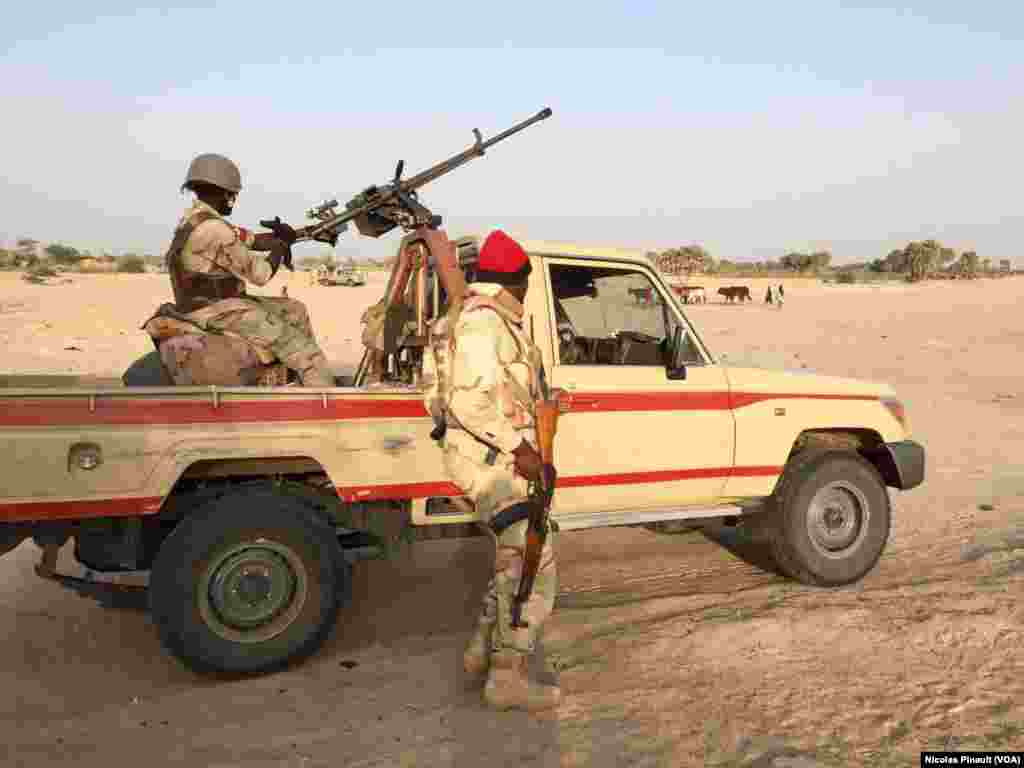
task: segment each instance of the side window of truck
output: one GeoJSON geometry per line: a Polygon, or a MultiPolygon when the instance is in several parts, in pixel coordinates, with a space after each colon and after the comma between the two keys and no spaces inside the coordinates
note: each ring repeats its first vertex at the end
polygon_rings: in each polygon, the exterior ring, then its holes
{"type": "Polygon", "coordinates": [[[643,271],[624,268],[593,267],[582,265],[549,264],[559,341],[559,363],[570,365],[665,365],[666,353],[676,321],[671,313],[667,311],[654,284],[643,271]]]}

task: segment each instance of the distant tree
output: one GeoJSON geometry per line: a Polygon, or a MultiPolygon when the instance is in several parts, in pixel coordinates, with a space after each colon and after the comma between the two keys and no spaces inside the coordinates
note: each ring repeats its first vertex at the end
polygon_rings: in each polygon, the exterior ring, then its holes
{"type": "Polygon", "coordinates": [[[19,238],[16,242],[16,247],[15,252],[17,253],[20,265],[28,267],[33,265],[38,261],[39,241],[29,238],[19,238]]]}
{"type": "Polygon", "coordinates": [[[974,274],[977,272],[979,264],[979,258],[976,252],[972,251],[968,251],[963,253],[961,257],[962,265],[962,270],[970,274],[974,274]]]}
{"type": "Polygon", "coordinates": [[[117,260],[117,272],[124,273],[146,273],[146,266],[143,257],[136,254],[129,253],[122,256],[117,260]]]}
{"type": "Polygon", "coordinates": [[[66,265],[76,265],[83,255],[76,249],[72,247],[57,243],[52,243],[47,245],[44,251],[55,263],[66,265]]]}
{"type": "Polygon", "coordinates": [[[706,250],[697,243],[685,246],[666,250],[657,255],[657,267],[663,273],[669,275],[687,275],[705,272],[709,263],[712,259],[706,250]]]}
{"type": "Polygon", "coordinates": [[[778,261],[783,269],[795,271],[799,270],[804,258],[804,254],[797,252],[791,252],[782,256],[778,261]]]}
{"type": "Polygon", "coordinates": [[[910,242],[904,248],[892,250],[880,264],[880,268],[870,267],[875,271],[886,271],[906,273],[911,281],[922,280],[927,274],[941,269],[956,259],[956,253],[954,249],[946,247],[934,239],[910,242]]]}
{"type": "Polygon", "coordinates": [[[18,262],[18,257],[15,251],[4,249],[0,249],[0,269],[9,269],[16,266],[18,262]]]}

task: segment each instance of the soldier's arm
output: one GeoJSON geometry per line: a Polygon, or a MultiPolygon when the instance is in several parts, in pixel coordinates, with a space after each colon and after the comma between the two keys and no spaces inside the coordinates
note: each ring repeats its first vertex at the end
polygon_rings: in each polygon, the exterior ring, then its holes
{"type": "Polygon", "coordinates": [[[492,311],[477,311],[463,317],[453,360],[452,390],[449,408],[460,423],[477,438],[507,453],[511,453],[519,446],[523,439],[510,420],[503,415],[497,396],[497,378],[501,373],[497,347],[499,334],[504,332],[501,321],[492,311]]]}
{"type": "Polygon", "coordinates": [[[235,227],[223,220],[211,220],[198,225],[190,239],[192,257],[190,266],[201,271],[209,271],[213,268],[229,271],[237,277],[261,287],[269,281],[273,271],[267,258],[262,254],[251,249],[256,236],[247,230],[235,227]],[[209,265],[203,268],[197,261],[209,265]]]}

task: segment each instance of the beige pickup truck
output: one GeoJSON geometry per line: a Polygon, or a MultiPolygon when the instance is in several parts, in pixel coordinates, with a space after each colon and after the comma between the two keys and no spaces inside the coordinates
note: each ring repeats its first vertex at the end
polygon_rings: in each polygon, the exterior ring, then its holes
{"type": "MultiPolygon", "coordinates": [[[[336,388],[175,386],[132,379],[88,383],[65,378],[0,376],[0,434],[4,456],[0,486],[0,554],[31,538],[43,550],[38,573],[84,591],[88,580],[56,571],[58,550],[73,538],[75,559],[91,573],[148,572],[148,603],[163,646],[196,671],[263,672],[315,652],[330,631],[349,590],[352,557],[366,552],[365,521],[385,518],[410,522],[413,530],[471,530],[475,512],[446,477],[423,399],[419,363],[431,322],[474,270],[478,239],[467,237],[432,251],[414,233],[404,239],[386,293],[403,312],[392,332],[385,386],[365,387],[366,363],[336,388]]],[[[892,516],[887,487],[909,490],[924,480],[924,450],[910,439],[904,406],[885,383],[718,364],[649,260],[634,251],[527,242],[534,269],[526,302],[528,327],[539,345],[563,413],[554,447],[559,474],[551,515],[561,530],[745,517],[765,534],[780,571],[804,583],[831,586],[855,582],[873,568],[886,545],[892,516]],[[661,300],[637,304],[631,291],[650,290],[661,300]]]]}

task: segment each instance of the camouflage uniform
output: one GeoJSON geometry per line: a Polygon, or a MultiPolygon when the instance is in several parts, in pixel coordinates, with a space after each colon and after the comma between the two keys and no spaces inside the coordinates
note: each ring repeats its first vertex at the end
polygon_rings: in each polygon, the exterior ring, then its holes
{"type": "MultiPolygon", "coordinates": [[[[212,302],[189,313],[188,317],[210,331],[232,333],[268,350],[280,361],[298,373],[304,386],[334,387],[335,382],[324,355],[317,344],[307,311],[302,302],[289,298],[244,295],[212,302]]],[[[227,278],[230,274],[240,280],[263,286],[270,280],[273,270],[268,260],[261,254],[250,249],[254,243],[254,233],[230,224],[206,203],[196,200],[195,204],[186,211],[179,223],[179,227],[200,213],[211,214],[217,217],[200,223],[186,241],[180,256],[180,263],[186,272],[227,278]]]]}
{"type": "MultiPolygon", "coordinates": [[[[446,471],[476,506],[482,522],[490,523],[499,512],[528,498],[528,481],[515,473],[513,451],[525,439],[536,448],[534,425],[534,403],[539,387],[540,352],[522,329],[523,306],[497,284],[477,283],[469,287],[468,296],[453,330],[454,350],[450,367],[451,383],[446,415],[448,428],[442,443],[446,471]]],[[[522,519],[495,533],[489,524],[484,527],[496,544],[495,564],[476,629],[465,656],[467,672],[482,671],[499,655],[517,664],[525,662],[526,655],[533,651],[540,627],[552,612],[557,589],[553,534],[547,536],[532,594],[522,614],[529,627],[516,629],[511,626],[511,608],[520,582],[528,522],[522,519]]],[[[550,686],[548,691],[532,688],[521,696],[530,699],[525,707],[544,699],[551,703],[550,686]]],[[[485,695],[493,705],[500,698],[493,664],[485,695]]]]}

